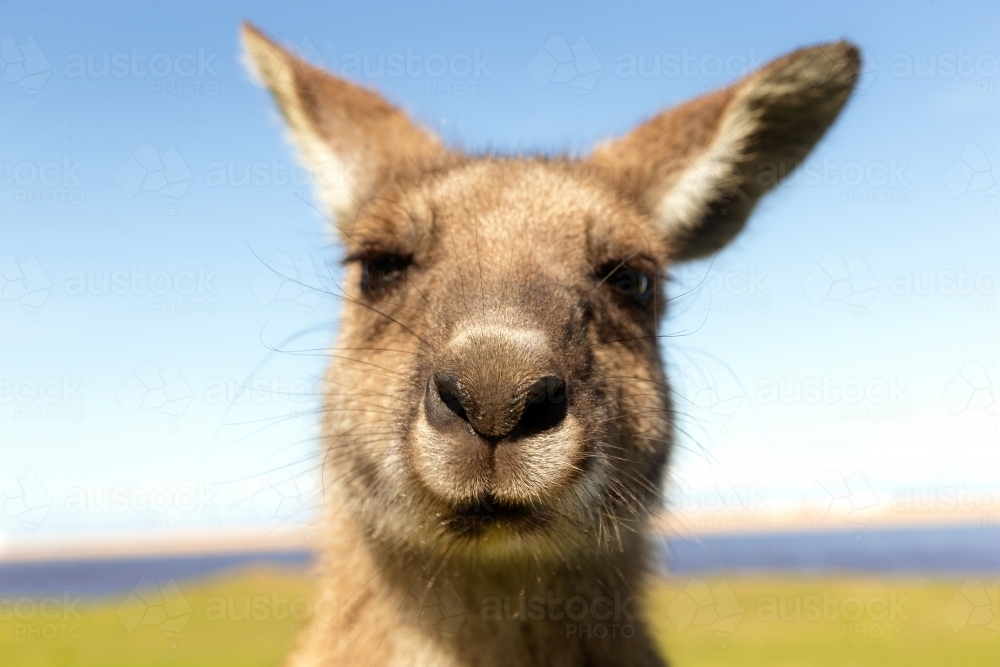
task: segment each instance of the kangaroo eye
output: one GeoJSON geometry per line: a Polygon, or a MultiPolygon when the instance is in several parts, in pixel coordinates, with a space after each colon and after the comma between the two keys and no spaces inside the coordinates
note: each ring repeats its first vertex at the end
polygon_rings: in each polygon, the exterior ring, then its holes
{"type": "Polygon", "coordinates": [[[381,298],[400,283],[405,277],[406,268],[413,262],[410,258],[392,254],[382,254],[361,259],[361,285],[363,292],[374,298],[381,298]]]}
{"type": "Polygon", "coordinates": [[[653,281],[646,272],[626,266],[618,266],[609,268],[610,274],[605,283],[619,295],[633,300],[640,305],[647,305],[653,293],[653,281]]]}

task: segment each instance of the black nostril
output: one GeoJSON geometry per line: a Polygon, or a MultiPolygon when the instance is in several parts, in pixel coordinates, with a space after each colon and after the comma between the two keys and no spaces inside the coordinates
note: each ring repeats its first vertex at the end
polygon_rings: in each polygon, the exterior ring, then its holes
{"type": "Polygon", "coordinates": [[[547,376],[536,382],[529,388],[525,408],[511,435],[517,437],[523,437],[546,431],[559,425],[564,419],[567,413],[568,405],[565,381],[555,376],[547,376]]]}
{"type": "Polygon", "coordinates": [[[465,409],[459,397],[461,394],[461,388],[456,377],[452,375],[444,373],[439,373],[434,375],[434,383],[440,399],[449,410],[467,423],[469,419],[465,409]]]}
{"type": "Polygon", "coordinates": [[[554,428],[562,422],[567,412],[567,396],[565,382],[556,376],[546,376],[536,381],[525,391],[477,385],[467,386],[456,375],[449,372],[436,372],[430,378],[425,397],[425,412],[430,425],[441,431],[459,433],[465,431],[474,432],[493,446],[506,437],[514,438],[525,437],[554,428]]]}

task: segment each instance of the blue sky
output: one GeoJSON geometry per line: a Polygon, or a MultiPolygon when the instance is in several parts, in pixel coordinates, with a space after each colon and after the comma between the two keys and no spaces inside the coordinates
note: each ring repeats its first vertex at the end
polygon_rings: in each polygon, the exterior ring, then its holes
{"type": "Polygon", "coordinates": [[[337,255],[267,93],[253,85],[239,62],[238,23],[246,18],[312,60],[375,87],[455,145],[478,151],[584,153],[594,142],[624,131],[663,107],[725,84],[752,67],[799,46],[844,37],[862,46],[866,64],[857,95],[800,172],[763,202],[744,235],[714,260],[680,268],[675,289],[690,292],[664,327],[689,334],[664,342],[671,374],[689,405],[686,441],[673,472],[674,505],[696,514],[724,505],[740,516],[749,501],[770,516],[807,512],[816,521],[864,522],[872,506],[921,497],[947,519],[967,521],[1000,509],[1000,437],[997,426],[1000,241],[1000,52],[999,3],[768,3],[476,3],[439,3],[429,10],[404,3],[249,5],[242,12],[189,2],[81,5],[6,2],[0,10],[3,71],[0,102],[0,491],[5,500],[0,529],[12,537],[125,529],[177,530],[306,521],[318,495],[313,478],[315,383],[324,361],[311,351],[328,341],[337,316],[336,300],[280,282],[264,265],[281,266],[322,288],[337,255]],[[945,503],[947,493],[980,498],[963,511],[945,503]]]}

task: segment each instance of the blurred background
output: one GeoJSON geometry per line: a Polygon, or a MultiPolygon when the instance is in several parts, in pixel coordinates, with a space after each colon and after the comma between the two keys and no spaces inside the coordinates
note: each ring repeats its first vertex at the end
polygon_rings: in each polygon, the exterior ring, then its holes
{"type": "Polygon", "coordinates": [[[239,10],[179,1],[147,3],[4,2],[0,7],[0,622],[0,650],[5,665],[276,665],[311,614],[311,563],[321,492],[316,472],[316,389],[339,310],[333,290],[340,258],[268,94],[252,82],[240,62],[238,22],[247,19],[304,58],[378,90],[451,143],[470,151],[581,154],[667,106],[722,86],[799,45],[846,38],[863,48],[864,66],[858,90],[839,120],[801,168],[763,202],[744,234],[715,258],[677,268],[671,287],[680,297],[664,325],[664,353],[684,418],[662,521],[663,577],[647,607],[674,664],[1000,665],[997,592],[1000,575],[1000,250],[1000,2],[941,3],[526,3],[247,3],[239,10]]]}

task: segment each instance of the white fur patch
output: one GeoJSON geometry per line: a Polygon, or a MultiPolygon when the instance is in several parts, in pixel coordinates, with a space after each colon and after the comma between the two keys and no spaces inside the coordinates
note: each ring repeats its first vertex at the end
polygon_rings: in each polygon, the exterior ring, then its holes
{"type": "Polygon", "coordinates": [[[713,141],[698,157],[693,160],[679,178],[662,197],[656,211],[661,222],[661,230],[669,236],[682,235],[697,228],[706,214],[710,203],[723,193],[730,193],[739,176],[735,166],[744,150],[746,140],[753,130],[756,123],[752,114],[748,112],[745,105],[737,101],[726,114],[713,141]]]}
{"type": "Polygon", "coordinates": [[[246,49],[243,58],[244,64],[256,82],[274,92],[287,117],[291,142],[298,147],[302,163],[311,171],[316,198],[326,206],[336,219],[335,223],[342,224],[357,212],[359,188],[370,184],[359,183],[359,157],[344,150],[338,150],[326,139],[317,133],[314,126],[297,102],[296,83],[292,76],[291,57],[255,33],[244,31],[246,49]]]}
{"type": "Polygon", "coordinates": [[[342,224],[353,217],[358,206],[357,195],[358,185],[356,174],[358,170],[356,161],[345,155],[335,152],[329,144],[320,137],[293,130],[292,137],[294,142],[301,150],[303,163],[310,169],[316,198],[330,210],[335,218],[335,223],[342,224]]]}
{"type": "Polygon", "coordinates": [[[544,332],[540,330],[511,328],[501,325],[494,326],[475,324],[461,328],[449,341],[448,346],[457,349],[475,340],[503,338],[518,346],[527,349],[543,349],[547,344],[547,338],[544,332]]]}

